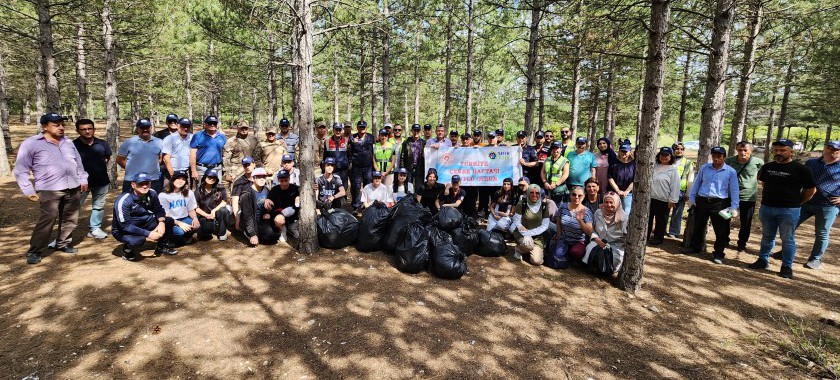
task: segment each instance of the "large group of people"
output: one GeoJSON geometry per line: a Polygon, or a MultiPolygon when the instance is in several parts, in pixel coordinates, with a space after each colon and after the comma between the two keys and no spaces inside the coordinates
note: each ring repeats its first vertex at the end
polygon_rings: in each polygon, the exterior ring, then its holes
{"type": "MultiPolygon", "coordinates": [[[[541,266],[550,250],[564,250],[572,260],[586,262],[595,250],[610,246],[617,271],[622,261],[629,217],[632,213],[636,165],[630,140],[616,140],[617,152],[609,138],[598,138],[591,152],[587,137],[573,137],[569,128],[562,128],[557,141],[550,130],[537,132],[531,145],[524,130],[515,134],[523,177],[503,179],[500,186],[463,186],[458,175],[441,184],[435,168],[425,168],[425,149],[506,146],[504,129],[460,134],[443,126],[413,124],[403,138],[403,126],[387,124],[381,129],[368,134],[366,121],[359,121],[351,135],[349,123],[333,123],[330,137],[324,124],[316,126],[316,201],[320,209],[345,208],[358,214],[378,201],[389,206],[411,196],[434,213],[447,206],[487,224],[485,229],[502,233],[515,243],[515,257],[541,266]]],[[[253,135],[247,122],[238,123],[235,136],[225,136],[215,115],[204,118],[202,131],[193,132],[193,121],[169,114],[164,129],[153,133],[153,124],[147,118],[136,121],[136,134],[118,146],[116,163],[125,170],[121,194],[115,199],[111,235],[122,243],[123,259],[135,261],[146,242],[155,242],[155,255],[175,255],[178,247],[201,239],[227,240],[230,233],[239,234],[251,245],[275,244],[297,238],[300,198],[299,137],[291,131],[291,123],[283,118],[278,129],[266,128],[264,140],[253,135]]],[[[791,278],[796,246],[793,232],[804,220],[815,217],[815,242],[805,267],[818,270],[828,246],[828,235],[840,208],[840,141],[827,142],[821,156],[799,163],[793,159],[793,141],[782,139],[772,143],[774,160],[766,163],[753,156],[750,142],[737,143],[737,154],[728,158],[724,147],[711,148],[711,161],[696,170],[681,142],[659,149],[651,178],[647,245],[660,246],[666,237],[680,238],[686,203],[694,222],[686,225],[686,243],[681,252],[691,254],[704,250],[707,223],[711,221],[714,233],[712,261],[723,264],[729,241],[731,218],[740,218],[736,250],[746,251],[758,197],[759,182],[763,183],[759,216],[763,237],[753,269],[767,269],[777,232],[782,241],[780,276],[791,278]]],[[[95,123],[85,118],[74,123],[79,137],[71,141],[64,136],[66,117],[50,112],[40,118],[43,131],[20,144],[14,173],[23,194],[40,205],[40,216],[33,232],[25,261],[35,265],[48,246],[56,219],[60,226],[54,249],[75,254],[70,235],[76,227],[80,207],[89,195],[92,199],[88,238],[103,239],[109,235],[102,228],[105,200],[111,184],[106,168],[113,152],[106,142],[95,136],[95,123]]]]}

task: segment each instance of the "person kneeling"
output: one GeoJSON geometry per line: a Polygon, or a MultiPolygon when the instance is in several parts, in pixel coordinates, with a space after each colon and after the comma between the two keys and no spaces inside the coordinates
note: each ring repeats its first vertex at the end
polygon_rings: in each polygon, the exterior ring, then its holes
{"type": "Polygon", "coordinates": [[[316,179],[316,191],[319,207],[331,209],[342,208],[343,203],[343,199],[345,195],[345,187],[340,177],[334,174],[335,166],[335,159],[332,157],[327,157],[324,161],[324,173],[316,179]]]}
{"type": "Polygon", "coordinates": [[[628,219],[621,205],[621,198],[616,192],[609,192],[604,195],[603,203],[599,209],[594,213],[594,229],[590,237],[590,242],[586,248],[586,253],[582,261],[588,264],[593,257],[596,246],[600,248],[602,253],[609,247],[610,255],[604,255],[607,259],[611,258],[612,262],[613,272],[617,272],[620,268],[623,261],[628,219]]]}
{"type": "Polygon", "coordinates": [[[122,258],[129,261],[136,261],[139,253],[146,241],[156,242],[155,255],[174,255],[178,252],[170,247],[169,243],[173,233],[174,219],[165,216],[165,210],[161,205],[156,192],[151,189],[151,177],[144,173],[139,173],[131,183],[132,191],[124,193],[116,199],[114,207],[112,225],[112,233],[115,239],[123,243],[122,258]]]}
{"type": "Polygon", "coordinates": [[[186,171],[175,171],[169,184],[165,192],[158,195],[159,200],[165,211],[167,217],[171,217],[174,221],[173,237],[171,242],[173,246],[181,246],[191,242],[193,236],[200,226],[196,212],[197,204],[194,192],[187,187],[189,175],[186,171]]]}
{"type": "Polygon", "coordinates": [[[386,204],[390,208],[393,204],[393,197],[391,192],[388,187],[382,184],[382,173],[378,171],[374,171],[372,174],[372,182],[363,188],[361,196],[361,201],[365,209],[371,206],[376,200],[386,204]]]}
{"type": "Polygon", "coordinates": [[[240,217],[240,227],[251,245],[255,246],[259,244],[272,245],[276,244],[279,238],[279,230],[275,228],[271,216],[264,207],[269,191],[266,185],[266,180],[268,175],[264,168],[256,168],[251,174],[251,185],[243,190],[239,199],[240,217]]]}
{"type": "Polygon", "coordinates": [[[298,235],[298,224],[297,226],[299,203],[299,186],[290,183],[290,172],[285,170],[280,170],[277,175],[278,184],[271,189],[265,202],[265,209],[271,213],[274,225],[280,232],[279,240],[282,242],[287,242],[287,231],[291,233],[293,238],[297,239],[298,235]]]}
{"type": "Polygon", "coordinates": [[[219,182],[218,172],[214,169],[209,169],[206,173],[195,193],[195,197],[198,204],[196,211],[200,225],[198,236],[200,240],[210,240],[214,234],[221,241],[227,240],[227,226],[232,216],[231,211],[228,205],[228,199],[226,190],[219,182]]]}
{"type": "Polygon", "coordinates": [[[542,201],[542,190],[535,184],[528,187],[526,195],[526,200],[515,207],[516,211],[511,220],[514,237],[517,243],[515,250],[515,258],[521,259],[525,255],[529,256],[529,262],[534,265],[543,265],[545,241],[543,234],[548,228],[550,220],[550,214],[547,203],[542,201]]]}

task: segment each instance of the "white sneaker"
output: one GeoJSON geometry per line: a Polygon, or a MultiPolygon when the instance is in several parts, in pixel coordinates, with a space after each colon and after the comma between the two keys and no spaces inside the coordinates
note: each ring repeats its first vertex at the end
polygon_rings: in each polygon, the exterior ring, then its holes
{"type": "Polygon", "coordinates": [[[92,230],[86,235],[86,237],[91,238],[99,239],[99,240],[107,238],[108,234],[99,228],[92,230]]]}
{"type": "Polygon", "coordinates": [[[287,242],[287,238],[286,229],[284,226],[283,229],[281,231],[279,239],[279,242],[283,242],[283,243],[287,242]]]}
{"type": "Polygon", "coordinates": [[[522,260],[522,256],[518,249],[515,249],[514,252],[514,256],[513,254],[514,259],[518,260],[522,260]]]}
{"type": "Polygon", "coordinates": [[[228,237],[227,235],[220,235],[222,236],[218,236],[218,240],[221,241],[225,241],[229,238],[228,237]]]}
{"type": "Polygon", "coordinates": [[[56,247],[56,240],[54,240],[48,244],[48,248],[51,249],[55,249],[56,247]]]}

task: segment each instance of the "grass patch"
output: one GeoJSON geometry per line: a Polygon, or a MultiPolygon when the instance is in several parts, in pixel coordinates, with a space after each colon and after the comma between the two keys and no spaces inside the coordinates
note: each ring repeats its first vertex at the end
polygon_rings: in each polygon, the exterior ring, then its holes
{"type": "Polygon", "coordinates": [[[777,319],[790,335],[790,340],[779,342],[781,348],[785,354],[790,364],[803,369],[820,377],[833,379],[837,379],[840,374],[840,339],[835,331],[829,331],[834,327],[828,327],[800,318],[782,316],[777,319]]]}

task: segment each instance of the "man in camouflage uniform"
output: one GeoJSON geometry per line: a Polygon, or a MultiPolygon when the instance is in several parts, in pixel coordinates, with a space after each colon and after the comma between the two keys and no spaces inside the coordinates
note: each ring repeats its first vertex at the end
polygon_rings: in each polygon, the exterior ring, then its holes
{"type": "Polygon", "coordinates": [[[231,169],[226,170],[224,176],[224,184],[229,191],[234,180],[240,176],[243,172],[241,164],[242,159],[249,156],[253,156],[255,150],[259,142],[257,138],[250,133],[250,128],[246,120],[239,123],[236,136],[226,142],[223,151],[223,167],[231,169]]]}
{"type": "Polygon", "coordinates": [[[273,126],[265,130],[266,139],[258,144],[254,152],[253,157],[258,167],[263,167],[266,171],[269,178],[273,178],[276,173],[282,166],[282,158],[287,152],[286,143],[282,140],[277,139],[277,130],[273,126]]]}

